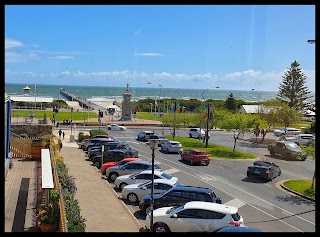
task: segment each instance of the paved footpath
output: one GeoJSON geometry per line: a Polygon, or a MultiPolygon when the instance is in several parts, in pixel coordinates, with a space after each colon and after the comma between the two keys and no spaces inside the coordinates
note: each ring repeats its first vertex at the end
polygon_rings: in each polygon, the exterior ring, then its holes
{"type": "Polygon", "coordinates": [[[102,179],[100,173],[90,162],[86,160],[85,153],[80,149],[78,149],[78,145],[74,142],[69,142],[69,134],[66,134],[61,152],[64,159],[65,163],[69,169],[69,174],[75,178],[76,188],[77,186],[76,198],[79,202],[80,210],[81,215],[86,219],[86,232],[136,232],[143,231],[143,228],[138,221],[122,201],[118,199],[116,192],[106,180],[102,179]]]}

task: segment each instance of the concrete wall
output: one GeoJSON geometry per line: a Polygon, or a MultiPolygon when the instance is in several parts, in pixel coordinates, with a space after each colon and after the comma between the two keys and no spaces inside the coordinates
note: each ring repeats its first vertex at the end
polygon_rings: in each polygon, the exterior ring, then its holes
{"type": "Polygon", "coordinates": [[[52,133],[52,125],[48,125],[28,124],[23,124],[15,125],[11,124],[11,131],[16,134],[20,135],[21,134],[26,134],[30,137],[38,137],[46,135],[51,135],[52,133]]]}

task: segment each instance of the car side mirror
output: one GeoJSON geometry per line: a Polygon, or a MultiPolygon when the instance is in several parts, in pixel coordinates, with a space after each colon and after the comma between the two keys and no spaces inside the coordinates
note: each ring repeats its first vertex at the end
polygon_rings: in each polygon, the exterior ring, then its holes
{"type": "Polygon", "coordinates": [[[137,178],[133,176],[132,178],[131,176],[131,179],[135,179],[137,178]]]}
{"type": "Polygon", "coordinates": [[[220,198],[216,198],[216,203],[221,204],[222,204],[222,199],[220,198]]]}
{"type": "Polygon", "coordinates": [[[178,217],[177,214],[173,214],[170,218],[177,218],[178,217]]]}
{"type": "Polygon", "coordinates": [[[123,170],[125,170],[125,167],[122,167],[123,170]]]}
{"type": "Polygon", "coordinates": [[[142,186],[141,189],[146,190],[147,190],[147,187],[146,186],[142,186]]]}

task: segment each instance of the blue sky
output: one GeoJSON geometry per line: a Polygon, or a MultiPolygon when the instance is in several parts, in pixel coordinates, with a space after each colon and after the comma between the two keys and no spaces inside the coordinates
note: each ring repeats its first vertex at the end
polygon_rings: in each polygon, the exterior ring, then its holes
{"type": "Polygon", "coordinates": [[[212,88],[248,90],[252,88],[263,91],[277,91],[284,72],[294,60],[298,61],[306,76],[308,89],[315,92],[315,44],[308,44],[306,40],[315,39],[315,6],[311,5],[209,5],[205,6],[189,5],[163,5],[159,6],[141,5],[123,6],[109,5],[95,6],[85,5],[81,6],[73,5],[19,6],[5,5],[5,83],[14,83],[65,85],[124,86],[128,83],[135,87],[156,87],[160,84],[168,88],[212,88]]]}

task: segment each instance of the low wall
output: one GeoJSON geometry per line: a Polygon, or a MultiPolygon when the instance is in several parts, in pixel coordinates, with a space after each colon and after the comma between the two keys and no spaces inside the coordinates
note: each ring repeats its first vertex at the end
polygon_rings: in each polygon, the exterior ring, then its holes
{"type": "Polygon", "coordinates": [[[26,134],[30,137],[40,137],[46,135],[51,135],[52,133],[52,125],[40,124],[16,124],[18,125],[11,124],[11,131],[18,135],[22,134],[26,134]]]}

